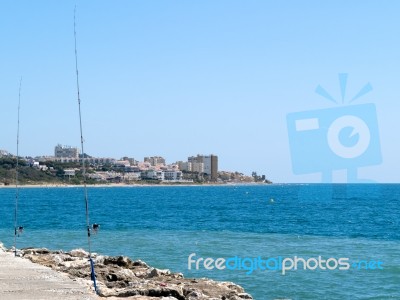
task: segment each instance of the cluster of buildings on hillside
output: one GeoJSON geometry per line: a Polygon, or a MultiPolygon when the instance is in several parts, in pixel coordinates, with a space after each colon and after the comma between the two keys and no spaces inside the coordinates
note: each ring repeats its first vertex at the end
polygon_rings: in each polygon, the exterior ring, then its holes
{"type": "MultiPolygon", "coordinates": [[[[160,156],[144,157],[143,161],[138,161],[133,158],[125,157],[119,160],[111,158],[106,158],[92,157],[85,154],[85,162],[92,170],[87,174],[90,178],[98,181],[117,182],[123,181],[128,182],[139,180],[156,180],[174,182],[193,181],[184,178],[184,173],[195,173],[201,176],[206,177],[208,181],[218,181],[218,157],[215,155],[200,155],[188,157],[188,161],[181,161],[171,164],[167,164],[165,158],[160,156]],[[108,166],[107,171],[102,170],[104,166],[108,166]]],[[[78,148],[69,146],[65,146],[58,144],[54,150],[54,156],[43,156],[29,159],[32,166],[42,170],[47,170],[46,162],[73,163],[82,163],[82,157],[78,148]]],[[[78,169],[65,168],[64,175],[69,178],[74,177],[78,169]]],[[[3,151],[4,155],[8,155],[7,151],[3,151]]]]}
{"type": "Polygon", "coordinates": [[[1,150],[0,148],[0,157],[4,156],[8,156],[9,155],[8,151],[4,150],[1,150]]]}

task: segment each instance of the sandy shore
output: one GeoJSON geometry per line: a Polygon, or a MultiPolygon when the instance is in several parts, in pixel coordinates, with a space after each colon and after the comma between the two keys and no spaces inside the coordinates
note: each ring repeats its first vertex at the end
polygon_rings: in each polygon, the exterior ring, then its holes
{"type": "Polygon", "coordinates": [[[31,300],[46,299],[69,300],[91,300],[100,299],[86,286],[69,278],[66,274],[59,273],[47,267],[33,263],[26,259],[22,258],[16,257],[11,253],[5,252],[0,243],[0,299],[9,300],[31,300]]]}

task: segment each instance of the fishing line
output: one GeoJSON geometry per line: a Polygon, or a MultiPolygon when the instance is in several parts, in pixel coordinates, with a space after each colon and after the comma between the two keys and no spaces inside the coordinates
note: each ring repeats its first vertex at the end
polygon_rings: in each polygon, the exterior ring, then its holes
{"type": "Polygon", "coordinates": [[[20,110],[21,94],[22,80],[22,76],[20,79],[19,89],[18,106],[17,127],[17,143],[16,164],[15,186],[16,188],[15,200],[14,221],[14,255],[17,256],[17,237],[21,233],[22,233],[23,228],[22,226],[18,226],[18,218],[19,186],[19,146],[20,124],[20,110]]]}

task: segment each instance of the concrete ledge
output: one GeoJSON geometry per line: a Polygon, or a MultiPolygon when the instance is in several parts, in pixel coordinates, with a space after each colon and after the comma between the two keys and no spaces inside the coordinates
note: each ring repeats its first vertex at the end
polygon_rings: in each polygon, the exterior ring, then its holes
{"type": "Polygon", "coordinates": [[[0,299],[11,300],[31,300],[46,299],[69,300],[91,300],[100,299],[86,286],[70,278],[66,274],[60,273],[49,268],[32,262],[24,258],[16,257],[11,253],[7,253],[0,246],[0,299]]]}

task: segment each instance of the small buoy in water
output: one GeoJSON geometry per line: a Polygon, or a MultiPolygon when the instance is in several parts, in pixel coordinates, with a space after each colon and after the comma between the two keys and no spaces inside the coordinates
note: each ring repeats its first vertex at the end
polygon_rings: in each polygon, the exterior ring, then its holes
{"type": "Polygon", "coordinates": [[[275,202],[273,198],[270,198],[269,202],[272,203],[274,203],[275,202]]]}
{"type": "Polygon", "coordinates": [[[249,192],[246,192],[246,194],[249,194],[249,192]]]}

